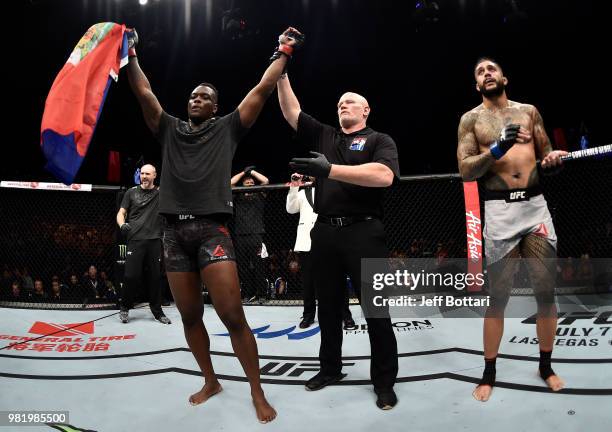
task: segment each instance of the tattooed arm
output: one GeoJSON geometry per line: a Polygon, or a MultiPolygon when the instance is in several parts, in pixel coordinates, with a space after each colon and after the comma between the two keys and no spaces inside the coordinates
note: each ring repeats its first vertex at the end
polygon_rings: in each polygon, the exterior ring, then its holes
{"type": "Polygon", "coordinates": [[[543,160],[552,150],[551,142],[550,141],[545,130],[542,117],[538,111],[534,106],[532,111],[533,127],[533,136],[536,153],[536,158],[543,160]]]}
{"type": "Polygon", "coordinates": [[[460,174],[464,181],[472,181],[481,177],[486,174],[495,161],[493,156],[489,150],[481,154],[474,132],[474,126],[478,115],[472,112],[468,112],[461,117],[458,132],[458,141],[457,156],[460,174]]]}

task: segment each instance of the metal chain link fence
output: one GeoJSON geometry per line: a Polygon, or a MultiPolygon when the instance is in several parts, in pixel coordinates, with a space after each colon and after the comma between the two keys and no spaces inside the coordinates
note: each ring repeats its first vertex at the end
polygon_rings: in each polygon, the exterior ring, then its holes
{"type": "MultiPolygon", "coordinates": [[[[115,219],[119,199],[123,192],[117,188],[96,188],[91,192],[75,192],[0,188],[2,211],[0,215],[0,303],[4,305],[59,308],[115,307],[121,292],[122,263],[115,219]]],[[[235,206],[246,205],[261,210],[261,222],[249,212],[246,223],[230,222],[237,255],[243,301],[247,304],[297,305],[302,303],[300,257],[293,250],[299,216],[288,214],[285,207],[288,187],[284,185],[234,188],[235,206]]],[[[558,175],[541,177],[558,236],[558,284],[562,286],[583,286],[593,258],[610,258],[612,254],[612,206],[609,199],[612,186],[612,159],[594,159],[569,162],[558,175]]],[[[385,214],[384,218],[391,255],[398,258],[466,257],[465,213],[461,180],[457,174],[406,177],[387,191],[384,202],[385,214]]],[[[514,294],[529,293],[521,290],[521,280],[514,294]]]]}

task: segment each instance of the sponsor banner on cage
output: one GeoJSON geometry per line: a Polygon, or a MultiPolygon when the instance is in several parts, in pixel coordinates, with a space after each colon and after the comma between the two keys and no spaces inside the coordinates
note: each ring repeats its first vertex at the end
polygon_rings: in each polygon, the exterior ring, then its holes
{"type": "Polygon", "coordinates": [[[66,185],[62,183],[38,182],[33,181],[29,182],[25,181],[0,181],[0,187],[10,188],[27,189],[50,190],[72,191],[89,192],[93,189],[91,184],[80,184],[74,183],[70,185],[66,185]]]}
{"type": "Polygon", "coordinates": [[[582,262],[579,276],[572,273],[572,279],[568,280],[563,270],[563,259],[525,258],[514,258],[504,259],[489,266],[481,272],[474,273],[467,259],[451,259],[444,257],[421,258],[362,259],[361,274],[361,304],[366,317],[377,318],[414,318],[437,317],[464,318],[483,317],[487,311],[499,310],[506,318],[527,318],[537,310],[546,311],[551,314],[579,311],[589,306],[579,301],[564,301],[567,295],[586,293],[595,293],[603,295],[605,305],[612,305],[612,259],[589,259],[582,262]],[[467,291],[469,286],[477,286],[478,292],[467,291]]]}
{"type": "MultiPolygon", "coordinates": [[[[476,181],[463,183],[464,193],[467,243],[468,263],[468,272],[474,275],[482,272],[482,223],[480,212],[480,205],[478,189],[478,185],[476,181]]],[[[481,287],[474,283],[470,283],[467,287],[468,292],[476,292],[480,291],[481,287]]]]}

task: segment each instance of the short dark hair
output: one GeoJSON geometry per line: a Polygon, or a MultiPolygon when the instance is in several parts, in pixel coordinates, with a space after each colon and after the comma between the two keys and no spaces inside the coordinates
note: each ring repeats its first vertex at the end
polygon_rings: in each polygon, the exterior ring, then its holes
{"type": "Polygon", "coordinates": [[[496,64],[499,68],[501,71],[502,69],[500,63],[493,58],[488,56],[483,56],[479,57],[474,65],[474,67],[473,69],[475,73],[477,66],[481,63],[485,61],[489,61],[496,64]]]}
{"type": "Polygon", "coordinates": [[[207,87],[213,90],[215,95],[215,99],[214,102],[216,103],[218,102],[219,94],[219,93],[216,87],[212,84],[207,82],[203,82],[198,85],[198,87],[201,86],[207,87]]]}

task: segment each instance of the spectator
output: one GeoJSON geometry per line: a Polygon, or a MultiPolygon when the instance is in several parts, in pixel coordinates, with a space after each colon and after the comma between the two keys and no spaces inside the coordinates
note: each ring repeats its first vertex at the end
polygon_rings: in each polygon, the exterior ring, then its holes
{"type": "Polygon", "coordinates": [[[57,303],[63,302],[64,299],[61,292],[61,287],[59,279],[58,279],[53,278],[51,284],[51,293],[49,301],[57,303]]]}
{"type": "Polygon", "coordinates": [[[581,284],[591,284],[593,281],[593,267],[590,258],[589,254],[582,254],[579,261],[578,268],[576,274],[576,280],[581,284]]]}
{"type": "Polygon", "coordinates": [[[100,271],[100,279],[102,286],[103,291],[101,296],[107,300],[114,302],[118,301],[118,296],[114,285],[112,281],[108,277],[106,271],[100,271]]]}
{"type": "Polygon", "coordinates": [[[47,293],[45,292],[43,282],[41,279],[35,279],[34,284],[34,290],[31,297],[33,301],[41,302],[46,301],[48,301],[49,297],[47,293]]]}
{"type": "MultiPolygon", "coordinates": [[[[236,194],[234,200],[235,215],[234,224],[234,244],[240,280],[244,288],[249,287],[248,292],[244,293],[249,300],[266,297],[267,293],[265,278],[265,264],[263,260],[266,256],[262,236],[265,232],[264,221],[265,193],[244,193],[236,194]]],[[[263,186],[269,183],[268,178],[255,170],[255,166],[250,166],[231,178],[231,185],[236,186],[240,181],[242,186],[247,187],[255,186],[255,179],[263,186]]]]}
{"type": "MultiPolygon", "coordinates": [[[[302,317],[299,328],[307,328],[313,324],[316,312],[316,292],[312,270],[311,243],[310,232],[317,219],[317,214],[313,211],[315,193],[313,184],[315,179],[293,172],[288,194],[286,200],[286,211],[291,214],[299,213],[300,217],[298,223],[296,239],[294,247],[295,252],[288,255],[288,282],[293,286],[297,285],[296,275],[301,271],[301,281],[304,305],[302,317]],[[299,190],[301,184],[307,187],[299,190]]],[[[346,296],[342,314],[344,330],[354,327],[355,323],[350,312],[348,295],[346,296]]],[[[287,282],[284,287],[286,291],[287,282]]]]}
{"type": "Polygon", "coordinates": [[[74,273],[72,273],[69,278],[69,281],[67,286],[63,291],[64,296],[66,300],[73,301],[79,301],[83,300],[84,293],[84,289],[82,285],[79,281],[78,276],[74,273]]]}
{"type": "Polygon", "coordinates": [[[27,294],[22,291],[22,289],[20,281],[16,280],[14,280],[11,285],[11,290],[9,298],[12,301],[25,301],[29,300],[27,294]]]}
{"type": "Polygon", "coordinates": [[[565,261],[562,268],[561,272],[561,276],[562,280],[565,285],[570,285],[574,280],[575,273],[574,268],[573,261],[571,257],[567,257],[565,261]]]}
{"type": "Polygon", "coordinates": [[[22,286],[24,291],[30,293],[34,290],[34,282],[31,276],[30,276],[28,267],[23,267],[22,276],[22,286]]]}
{"type": "Polygon", "coordinates": [[[94,265],[90,265],[87,274],[84,279],[84,296],[83,301],[85,303],[93,299],[99,299],[103,290],[102,283],[98,277],[97,273],[97,269],[94,265]]]}

